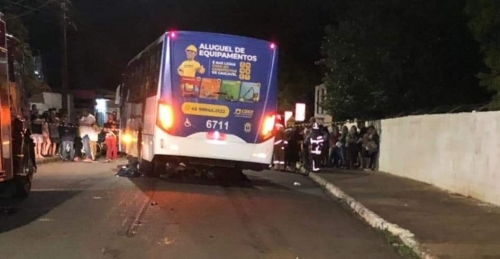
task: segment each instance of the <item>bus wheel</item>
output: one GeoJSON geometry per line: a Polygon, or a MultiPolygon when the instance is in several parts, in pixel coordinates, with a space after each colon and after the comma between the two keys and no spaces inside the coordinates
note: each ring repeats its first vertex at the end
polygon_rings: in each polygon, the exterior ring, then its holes
{"type": "Polygon", "coordinates": [[[242,172],[244,171],[238,168],[229,168],[227,169],[227,173],[228,177],[232,180],[239,181],[244,181],[248,180],[247,176],[242,172]]]}
{"type": "Polygon", "coordinates": [[[150,171],[153,177],[158,177],[163,174],[165,174],[167,167],[166,163],[157,161],[153,161],[152,163],[152,167],[150,171]]]}
{"type": "Polygon", "coordinates": [[[166,171],[166,163],[156,162],[155,161],[151,162],[143,160],[142,160],[140,164],[140,172],[149,177],[158,177],[166,171]]]}

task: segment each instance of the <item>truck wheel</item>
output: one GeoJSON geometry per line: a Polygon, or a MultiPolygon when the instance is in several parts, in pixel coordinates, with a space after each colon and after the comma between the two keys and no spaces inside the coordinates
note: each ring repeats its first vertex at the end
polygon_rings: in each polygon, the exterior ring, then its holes
{"type": "Polygon", "coordinates": [[[15,197],[18,198],[26,198],[30,195],[31,191],[31,177],[27,176],[22,176],[24,177],[17,177],[15,180],[15,197]]]}
{"type": "Polygon", "coordinates": [[[23,174],[27,174],[24,176],[16,176],[14,180],[15,188],[15,196],[19,198],[26,198],[30,195],[31,191],[32,183],[32,178],[35,171],[35,169],[33,163],[31,159],[28,159],[24,161],[23,166],[23,174]]]}

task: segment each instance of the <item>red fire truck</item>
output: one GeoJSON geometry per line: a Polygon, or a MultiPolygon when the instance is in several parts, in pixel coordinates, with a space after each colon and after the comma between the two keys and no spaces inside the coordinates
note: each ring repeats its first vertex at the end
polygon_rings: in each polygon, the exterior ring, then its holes
{"type": "Polygon", "coordinates": [[[31,182],[36,169],[36,164],[34,154],[34,146],[31,137],[30,130],[26,128],[23,113],[28,107],[22,108],[22,102],[19,102],[19,96],[25,94],[22,90],[22,84],[18,84],[11,87],[13,79],[8,77],[16,77],[14,71],[16,66],[13,53],[16,40],[7,34],[6,29],[6,24],[0,12],[0,144],[0,192],[4,193],[6,192],[22,198],[26,197],[30,194],[31,188],[31,182]]]}

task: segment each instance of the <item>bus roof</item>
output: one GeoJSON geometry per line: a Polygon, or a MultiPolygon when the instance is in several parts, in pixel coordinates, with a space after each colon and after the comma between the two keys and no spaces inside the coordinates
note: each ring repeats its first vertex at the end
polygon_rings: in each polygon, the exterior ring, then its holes
{"type": "Polygon", "coordinates": [[[155,45],[160,43],[164,41],[165,35],[163,35],[149,45],[133,58],[128,62],[127,67],[133,62],[138,59],[146,52],[151,48],[155,46],[155,45]]]}
{"type": "MultiPolygon", "coordinates": [[[[252,41],[256,42],[263,44],[269,44],[273,43],[272,41],[268,41],[260,39],[249,37],[236,35],[217,33],[208,32],[190,31],[176,31],[174,32],[178,35],[185,35],[194,34],[218,37],[224,37],[239,38],[243,40],[252,41]]],[[[138,59],[146,52],[155,45],[160,43],[164,41],[165,37],[172,32],[167,32],[161,36],[155,41],[149,45],[137,55],[132,59],[128,62],[127,66],[128,66],[133,62],[138,59]]]]}
{"type": "MultiPolygon", "coordinates": [[[[243,36],[237,35],[226,34],[220,33],[207,32],[191,31],[176,31],[174,32],[178,35],[188,34],[186,35],[193,34],[202,35],[218,37],[222,37],[239,38],[243,40],[258,42],[266,44],[272,43],[272,41],[268,41],[256,38],[243,36]]],[[[171,32],[167,32],[166,34],[170,33],[171,32]]]]}

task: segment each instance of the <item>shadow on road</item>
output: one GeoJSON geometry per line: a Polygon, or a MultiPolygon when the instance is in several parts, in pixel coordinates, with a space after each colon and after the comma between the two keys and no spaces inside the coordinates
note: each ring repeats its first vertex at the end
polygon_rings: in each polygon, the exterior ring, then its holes
{"type": "Polygon", "coordinates": [[[177,174],[168,178],[163,177],[153,178],[144,177],[132,178],[128,179],[144,192],[155,191],[193,192],[198,192],[207,194],[207,190],[209,190],[211,186],[216,187],[231,188],[258,189],[262,188],[280,190],[291,190],[287,187],[273,182],[273,181],[263,178],[251,175],[252,176],[242,175],[234,177],[229,176],[219,176],[214,178],[198,177],[191,175],[177,174]],[[204,187],[208,187],[209,189],[205,188],[200,189],[192,188],[197,186],[204,187]],[[159,183],[166,183],[164,184],[157,184],[159,183]]]}
{"type": "Polygon", "coordinates": [[[2,233],[27,225],[43,216],[66,201],[70,199],[81,191],[33,191],[28,199],[22,200],[23,199],[0,198],[0,233],[2,233]]]}

